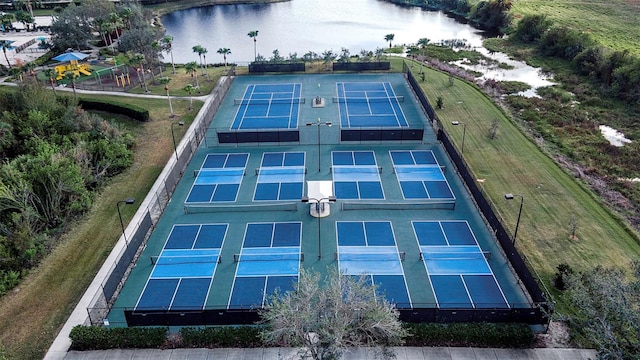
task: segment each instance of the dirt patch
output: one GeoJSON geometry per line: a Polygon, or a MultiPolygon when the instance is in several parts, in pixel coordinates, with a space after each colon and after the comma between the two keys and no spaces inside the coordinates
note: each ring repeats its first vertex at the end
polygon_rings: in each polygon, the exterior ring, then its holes
{"type": "Polygon", "coordinates": [[[567,348],[571,347],[569,329],[567,324],[563,322],[559,321],[552,321],[549,325],[548,331],[545,333],[537,335],[536,347],[545,348],[567,348]]]}

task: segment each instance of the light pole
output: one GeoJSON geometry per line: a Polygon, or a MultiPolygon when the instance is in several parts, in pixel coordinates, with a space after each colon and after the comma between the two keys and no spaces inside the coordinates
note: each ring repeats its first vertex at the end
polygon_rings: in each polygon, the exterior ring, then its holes
{"type": "Polygon", "coordinates": [[[178,157],[176,144],[174,132],[174,125],[184,126],[184,121],[180,121],[178,122],[172,122],[171,125],[171,130],[173,143],[175,156],[176,156],[176,160],[178,160],[178,157]]]}
{"type": "Polygon", "coordinates": [[[513,200],[515,196],[516,197],[520,197],[521,200],[517,219],[516,227],[514,233],[513,244],[514,246],[516,241],[518,230],[519,224],[522,212],[524,200],[524,196],[520,194],[516,194],[508,193],[504,195],[504,196],[506,200],[513,200]]]}
{"type": "Polygon", "coordinates": [[[128,198],[124,200],[122,200],[117,202],[117,209],[121,226],[123,236],[128,247],[128,242],[126,238],[124,225],[120,209],[120,204],[122,203],[130,205],[135,203],[135,199],[133,198],[128,198]]]}
{"type": "Polygon", "coordinates": [[[331,127],[333,123],[329,122],[321,122],[320,118],[318,118],[316,123],[306,123],[306,126],[316,126],[317,128],[317,133],[318,153],[318,172],[322,171],[321,170],[321,166],[320,153],[321,148],[320,127],[322,126],[326,126],[331,127]]]}
{"type": "Polygon", "coordinates": [[[315,201],[316,207],[316,216],[318,220],[318,259],[321,259],[321,224],[320,220],[322,216],[321,217],[321,212],[324,212],[324,204],[323,200],[327,200],[329,202],[336,202],[336,196],[331,196],[323,198],[318,199],[314,198],[310,198],[305,196],[300,200],[304,203],[307,203],[312,200],[315,201]]]}
{"type": "Polygon", "coordinates": [[[452,121],[451,123],[456,126],[458,125],[462,125],[463,127],[463,133],[461,149],[461,153],[463,154],[464,152],[464,148],[466,132],[466,124],[458,121],[452,121]]]}

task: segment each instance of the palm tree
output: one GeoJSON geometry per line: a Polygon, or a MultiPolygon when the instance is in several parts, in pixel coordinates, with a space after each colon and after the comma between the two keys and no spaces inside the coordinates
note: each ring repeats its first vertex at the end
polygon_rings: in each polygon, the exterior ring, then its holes
{"type": "Polygon", "coordinates": [[[191,75],[193,78],[195,74],[195,80],[196,84],[194,88],[199,89],[198,77],[197,70],[197,63],[194,61],[188,63],[184,65],[186,73],[191,75]]]}
{"type": "Polygon", "coordinates": [[[202,56],[204,48],[200,45],[196,45],[192,47],[193,52],[198,54],[199,56],[200,67],[202,68],[202,56]]]}
{"type": "Polygon", "coordinates": [[[209,80],[209,76],[207,66],[206,57],[206,53],[208,53],[208,51],[206,48],[202,47],[201,46],[202,57],[203,55],[204,69],[204,73],[207,79],[209,80]]]}
{"type": "Polygon", "coordinates": [[[196,89],[192,84],[188,84],[182,89],[185,91],[189,94],[190,100],[189,110],[192,110],[193,108],[192,103],[193,105],[193,100],[192,95],[196,90],[196,89]]]}
{"type": "Polygon", "coordinates": [[[75,80],[78,76],[75,71],[66,71],[64,77],[69,79],[71,80],[72,88],[74,95],[74,99],[78,100],[77,99],[76,88],[76,84],[75,80]]]}
{"type": "Polygon", "coordinates": [[[44,74],[49,78],[49,81],[53,91],[54,91],[54,95],[57,95],[55,88],[55,83],[56,71],[53,69],[49,68],[44,70],[44,74]]]}
{"type": "Polygon", "coordinates": [[[10,43],[11,45],[12,41],[6,40],[0,40],[0,46],[2,49],[7,63],[10,70],[12,67],[12,66],[7,56],[7,49],[9,49],[11,48],[10,43]]]}
{"type": "Polygon", "coordinates": [[[250,31],[247,35],[251,38],[253,38],[254,44],[254,61],[257,61],[257,47],[256,42],[257,42],[256,38],[258,35],[258,30],[254,30],[256,31],[250,31]]]}
{"type": "Polygon", "coordinates": [[[22,76],[25,71],[25,69],[26,68],[17,66],[12,68],[9,71],[9,76],[10,74],[12,78],[16,80],[23,81],[23,76],[22,76]]]}
{"type": "Polygon", "coordinates": [[[224,55],[223,56],[225,67],[226,69],[227,65],[227,55],[232,53],[231,52],[230,49],[226,48],[219,48],[217,51],[217,53],[224,55]]]}
{"type": "Polygon", "coordinates": [[[173,56],[172,49],[173,37],[169,35],[165,35],[160,41],[164,50],[169,52],[170,54],[171,61],[173,74],[176,74],[176,70],[173,56]]]}
{"type": "Polygon", "coordinates": [[[116,39],[119,40],[120,32],[120,30],[124,27],[124,23],[122,19],[119,14],[114,12],[115,13],[110,13],[108,17],[109,19],[108,21],[112,24],[116,34],[116,39]]]}
{"type": "Polygon", "coordinates": [[[162,77],[157,80],[162,84],[166,86],[163,87],[166,92],[167,97],[169,105],[170,111],[170,117],[174,117],[175,116],[173,110],[172,104],[169,92],[168,84],[171,80],[171,78],[167,77],[162,77]]]}
{"type": "Polygon", "coordinates": [[[389,48],[393,47],[392,46],[392,42],[394,38],[395,35],[393,34],[388,34],[386,35],[385,36],[385,40],[389,42],[389,48]]]}
{"type": "MultiPolygon", "coordinates": [[[[424,57],[424,53],[427,45],[429,44],[430,40],[427,38],[420,38],[417,43],[417,44],[420,48],[422,54],[424,57]]],[[[423,70],[422,65],[422,60],[420,60],[421,66],[420,72],[421,74],[423,70]]]]}
{"type": "Polygon", "coordinates": [[[144,88],[145,92],[149,92],[147,87],[146,85],[146,81],[142,81],[144,80],[144,69],[143,64],[145,61],[145,57],[143,54],[139,53],[135,53],[129,56],[129,64],[134,66],[139,65],[139,67],[136,72],[140,83],[141,88],[144,88]],[[142,72],[142,80],[140,75],[142,72]]]}

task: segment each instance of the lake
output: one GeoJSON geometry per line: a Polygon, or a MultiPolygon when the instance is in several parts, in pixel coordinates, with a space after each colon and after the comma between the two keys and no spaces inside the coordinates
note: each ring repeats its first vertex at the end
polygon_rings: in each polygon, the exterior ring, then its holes
{"type": "MultiPolygon", "coordinates": [[[[320,54],[328,49],[340,55],[342,47],[348,49],[352,55],[359,54],[362,50],[373,51],[390,45],[384,39],[386,34],[395,34],[393,44],[414,44],[421,38],[428,38],[432,43],[453,39],[465,39],[468,45],[503,62],[507,60],[504,54],[491,54],[482,47],[483,33],[467,24],[460,23],[441,12],[426,11],[418,7],[401,6],[380,0],[294,0],[286,2],[267,4],[216,5],[179,11],[164,15],[161,19],[169,35],[174,37],[173,52],[175,63],[184,63],[200,60],[191,47],[201,45],[207,49],[207,63],[223,63],[223,56],[215,52],[220,48],[228,48],[232,51],[227,60],[244,66],[254,59],[254,42],[247,34],[251,31],[258,30],[256,46],[257,53],[268,59],[273,56],[273,51],[277,49],[280,55],[286,57],[295,52],[299,58],[310,51],[320,54]]],[[[551,84],[543,74],[521,62],[507,61],[515,68],[510,70],[499,69],[495,72],[496,80],[516,80],[528,83],[533,87],[544,86],[551,84]]],[[[491,69],[479,69],[489,78],[491,69]]]]}

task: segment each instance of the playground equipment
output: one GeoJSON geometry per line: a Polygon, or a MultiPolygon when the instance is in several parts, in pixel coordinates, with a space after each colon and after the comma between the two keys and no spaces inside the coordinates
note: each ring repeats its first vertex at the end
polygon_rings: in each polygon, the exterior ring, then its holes
{"type": "Polygon", "coordinates": [[[76,76],[84,75],[89,76],[91,75],[91,66],[88,64],[79,64],[77,60],[71,60],[69,64],[63,65],[59,65],[54,68],[57,74],[56,80],[60,80],[64,78],[66,73],[69,71],[73,71],[76,76]]]}

